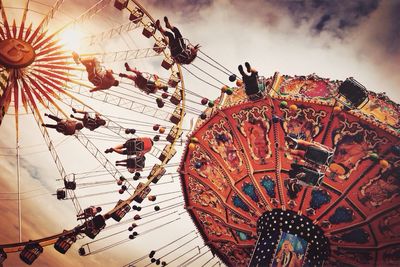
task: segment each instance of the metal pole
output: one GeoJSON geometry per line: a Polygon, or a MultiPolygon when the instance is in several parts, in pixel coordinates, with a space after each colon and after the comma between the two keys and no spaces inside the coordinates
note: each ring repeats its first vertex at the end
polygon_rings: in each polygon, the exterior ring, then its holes
{"type": "Polygon", "coordinates": [[[17,166],[17,183],[18,201],[18,212],[19,230],[19,242],[22,242],[22,217],[21,206],[20,187],[20,166],[19,147],[19,141],[17,136],[16,148],[17,166]]]}

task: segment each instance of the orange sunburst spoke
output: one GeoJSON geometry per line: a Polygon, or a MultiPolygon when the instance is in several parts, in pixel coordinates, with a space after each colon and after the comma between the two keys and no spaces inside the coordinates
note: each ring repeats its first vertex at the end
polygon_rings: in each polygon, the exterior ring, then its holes
{"type": "MultiPolygon", "coordinates": [[[[55,107],[61,112],[64,113],[64,112],[53,99],[49,96],[47,92],[43,90],[43,89],[39,84],[38,82],[37,82],[33,79],[28,76],[29,79],[31,83],[46,99],[55,107]]],[[[52,94],[56,94],[52,91],[51,92],[52,94]]]]}
{"type": "Polygon", "coordinates": [[[5,90],[5,93],[1,96],[0,101],[0,109],[4,109],[4,113],[8,113],[7,112],[11,99],[11,89],[9,85],[5,90]]]}
{"type": "Polygon", "coordinates": [[[18,35],[18,39],[22,40],[23,39],[24,25],[25,27],[24,21],[22,21],[20,27],[18,35]]]}
{"type": "Polygon", "coordinates": [[[0,27],[0,36],[3,38],[1,39],[5,39],[5,34],[2,27],[0,27]]]}
{"type": "MultiPolygon", "coordinates": [[[[39,24],[39,28],[38,26],[30,37],[27,42],[29,43],[33,43],[33,41],[37,36],[41,28],[39,24]]],[[[40,34],[43,35],[43,34],[44,33],[40,34]]]]}
{"type": "MultiPolygon", "coordinates": [[[[31,82],[31,83],[35,85],[37,82],[43,88],[50,94],[55,98],[59,100],[60,100],[60,96],[59,95],[55,93],[53,89],[57,90],[58,92],[58,86],[51,86],[51,88],[50,88],[46,85],[48,84],[44,82],[43,79],[39,79],[36,75],[36,80],[31,78],[32,77],[28,77],[31,82]]],[[[62,91],[64,91],[63,89],[62,91]]]]}
{"type": "Polygon", "coordinates": [[[68,77],[62,76],[66,74],[70,75],[68,73],[64,72],[58,73],[55,71],[50,71],[52,72],[45,70],[36,70],[39,72],[47,76],[64,81],[68,82],[69,81],[71,80],[68,77]]]}
{"type": "Polygon", "coordinates": [[[5,11],[5,9],[3,8],[1,8],[1,13],[3,20],[3,24],[6,30],[7,38],[11,38],[11,34],[7,18],[5,11]]]}
{"type": "Polygon", "coordinates": [[[14,80],[13,87],[14,99],[14,103],[15,113],[18,114],[19,100],[19,90],[18,83],[15,81],[14,80]]]}
{"type": "MultiPolygon", "coordinates": [[[[35,64],[35,67],[46,68],[54,70],[60,69],[65,70],[82,70],[82,68],[76,67],[64,66],[66,65],[65,62],[59,62],[65,64],[35,64]]],[[[67,75],[71,75],[73,74],[69,74],[67,75]]]]}
{"type": "Polygon", "coordinates": [[[37,40],[33,43],[34,47],[34,49],[36,49],[42,46],[52,39],[55,35],[54,33],[52,34],[39,43],[37,42],[41,41],[39,39],[37,40]]]}
{"type": "Polygon", "coordinates": [[[18,117],[19,113],[19,89],[17,81],[14,81],[13,91],[14,95],[14,105],[15,115],[16,133],[17,138],[18,140],[19,132],[19,121],[18,117]]]}
{"type": "Polygon", "coordinates": [[[11,99],[12,94],[11,92],[11,88],[8,89],[9,93],[6,96],[4,103],[4,113],[7,113],[8,110],[11,102],[12,97],[11,99]]]}
{"type": "Polygon", "coordinates": [[[44,90],[41,88],[43,88],[48,92],[42,92],[42,94],[50,94],[55,98],[59,99],[58,95],[51,89],[46,86],[43,84],[38,80],[38,82],[29,76],[28,77],[28,78],[31,84],[32,84],[41,91],[44,90]]]}
{"type": "Polygon", "coordinates": [[[36,90],[31,89],[31,88],[28,84],[24,79],[21,79],[24,87],[25,91],[27,94],[30,100],[30,102],[34,101],[34,97],[33,99],[32,93],[34,94],[36,99],[45,107],[47,108],[47,106],[41,96],[36,91],[36,90]]]}
{"type": "Polygon", "coordinates": [[[35,73],[32,73],[35,77],[36,78],[50,87],[57,90],[58,91],[64,94],[65,92],[65,90],[60,86],[63,86],[64,83],[60,81],[56,80],[51,80],[35,73]]]}
{"type": "Polygon", "coordinates": [[[18,37],[18,39],[23,39],[23,35],[25,24],[26,19],[28,11],[29,1],[30,0],[27,0],[25,5],[24,12],[22,18],[19,32],[18,37]]]}
{"type": "Polygon", "coordinates": [[[49,98],[48,93],[50,92],[46,92],[41,86],[41,85],[29,76],[27,76],[29,80],[29,81],[41,94],[47,98],[49,98]]]}
{"type": "Polygon", "coordinates": [[[68,52],[68,51],[63,50],[58,50],[63,47],[61,46],[63,45],[59,45],[48,49],[42,50],[40,52],[36,54],[36,57],[43,56],[41,55],[49,54],[46,56],[61,55],[68,52]],[[55,53],[50,53],[53,52],[55,53]],[[54,52],[55,51],[57,52],[54,52]]]}
{"type": "MultiPolygon", "coordinates": [[[[62,60],[70,59],[72,57],[68,55],[64,55],[66,56],[60,56],[54,57],[48,56],[50,57],[44,57],[34,60],[37,62],[47,61],[48,62],[62,60]]],[[[63,61],[61,62],[66,62],[67,64],[71,64],[74,62],[69,62],[63,61]]]]}
{"type": "Polygon", "coordinates": [[[55,40],[51,42],[42,47],[41,50],[44,50],[49,48],[59,43],[59,40],[55,40]]]}
{"type": "MultiPolygon", "coordinates": [[[[46,36],[47,32],[46,30],[45,32],[41,33],[34,41],[30,42],[32,45],[35,45],[36,43],[41,41],[46,36]]],[[[35,49],[37,49],[36,47],[35,49]]]]}
{"type": "Polygon", "coordinates": [[[23,89],[22,87],[20,91],[21,95],[21,98],[22,104],[25,110],[25,112],[28,112],[27,101],[26,95],[24,90],[23,89]]]}
{"type": "Polygon", "coordinates": [[[39,110],[35,101],[35,100],[30,91],[29,85],[22,79],[23,86],[27,95],[29,99],[29,101],[32,105],[34,110],[37,114],[40,114],[39,110]]]}
{"type": "Polygon", "coordinates": [[[35,66],[41,64],[45,64],[62,65],[66,66],[68,65],[72,65],[76,63],[69,61],[64,60],[70,58],[69,56],[64,56],[66,57],[62,57],[44,58],[36,60],[35,66]]]}
{"type": "Polygon", "coordinates": [[[15,38],[17,33],[17,30],[15,18],[13,21],[12,30],[12,34],[13,38],[15,38]]]}
{"type": "Polygon", "coordinates": [[[27,39],[30,35],[32,28],[32,23],[29,24],[31,25],[29,25],[25,34],[25,36],[23,40],[26,41],[27,39]]]}

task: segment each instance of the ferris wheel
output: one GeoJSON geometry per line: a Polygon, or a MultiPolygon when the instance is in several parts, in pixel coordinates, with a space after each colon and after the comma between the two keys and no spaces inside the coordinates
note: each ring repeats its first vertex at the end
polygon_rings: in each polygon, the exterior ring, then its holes
{"type": "MultiPolygon", "coordinates": [[[[178,167],[175,155],[184,142],[182,134],[190,130],[185,128],[183,122],[186,114],[199,114],[196,108],[186,106],[186,93],[199,97],[196,93],[185,88],[181,66],[184,56],[171,51],[167,44],[165,35],[155,25],[156,21],[138,1],[96,1],[78,16],[65,18],[63,10],[64,1],[56,1],[50,4],[27,0],[22,7],[1,1],[2,23],[0,28],[2,77],[1,104],[2,109],[1,120],[3,124],[14,117],[16,145],[19,213],[21,211],[20,200],[20,149],[25,149],[20,144],[21,117],[24,112],[34,119],[61,178],[54,196],[61,201],[71,199],[79,225],[71,229],[61,231],[57,234],[33,240],[22,240],[20,231],[20,242],[1,244],[1,260],[5,260],[9,254],[19,252],[22,261],[30,265],[38,258],[45,246],[51,246],[64,255],[76,241],[88,237],[93,239],[101,232],[106,232],[99,240],[106,240],[111,236],[109,229],[122,229],[118,233],[130,232],[122,240],[106,242],[97,250],[92,248],[95,241],[84,243],[79,249],[80,256],[87,256],[129,241],[179,219],[166,223],[160,220],[177,213],[177,209],[184,206],[177,201],[176,191],[157,189],[178,181],[174,170],[178,167]],[[65,136],[64,141],[73,139],[90,155],[93,169],[89,170],[81,167],[87,163],[74,163],[67,172],[62,154],[75,152],[59,152],[57,148],[60,136],[65,136]],[[124,22],[113,22],[114,26],[85,36],[78,36],[78,26],[111,14],[124,15],[124,22]],[[105,66],[115,68],[114,73],[108,77],[118,86],[97,91],[108,79],[100,74],[108,71],[105,66]],[[116,51],[104,50],[109,40],[122,43],[129,48],[116,51]],[[131,72],[147,80],[146,89],[138,88],[138,82],[130,78],[131,72]],[[132,39],[132,35],[144,41],[133,50],[124,38],[132,39]],[[149,225],[148,229],[133,231],[147,216],[155,222],[143,222],[149,225]],[[136,66],[142,64],[154,72],[137,72],[136,66]],[[133,211],[138,214],[118,224],[126,214],[133,211]],[[72,37],[72,43],[80,42],[80,46],[72,48],[67,46],[72,37]],[[144,200],[148,201],[144,215],[140,205],[144,200]],[[153,187],[162,193],[150,194],[153,187]],[[38,12],[45,6],[47,13],[38,12]],[[118,159],[114,165],[110,159],[118,159]],[[158,182],[163,176],[166,182],[158,182]],[[117,223],[108,226],[110,220],[117,223]]],[[[193,228],[175,244],[187,237],[191,240],[201,240],[193,228]]],[[[161,265],[161,256],[150,259],[161,265]]],[[[18,225],[21,229],[21,214],[18,225]]],[[[200,250],[196,245],[192,251],[200,250]]],[[[184,261],[193,261],[194,257],[184,261]]]]}

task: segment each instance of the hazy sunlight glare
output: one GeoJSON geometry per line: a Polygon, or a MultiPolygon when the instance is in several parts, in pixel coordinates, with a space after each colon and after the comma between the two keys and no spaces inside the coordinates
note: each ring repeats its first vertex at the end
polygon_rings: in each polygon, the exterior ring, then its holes
{"type": "Polygon", "coordinates": [[[84,35],[83,34],[79,29],[75,28],[74,29],[70,28],[64,31],[59,35],[60,39],[60,43],[67,49],[75,51],[76,50],[78,50],[81,45],[81,41],[84,35]]]}

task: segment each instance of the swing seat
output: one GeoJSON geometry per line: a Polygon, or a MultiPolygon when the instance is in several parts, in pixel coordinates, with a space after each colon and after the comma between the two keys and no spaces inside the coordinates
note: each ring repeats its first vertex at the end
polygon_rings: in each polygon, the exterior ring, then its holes
{"type": "Polygon", "coordinates": [[[171,55],[176,55],[172,57],[176,63],[181,64],[190,64],[193,60],[196,55],[193,55],[193,49],[196,47],[190,43],[188,39],[183,38],[184,43],[184,47],[179,46],[172,48],[171,49],[171,55]]]}

